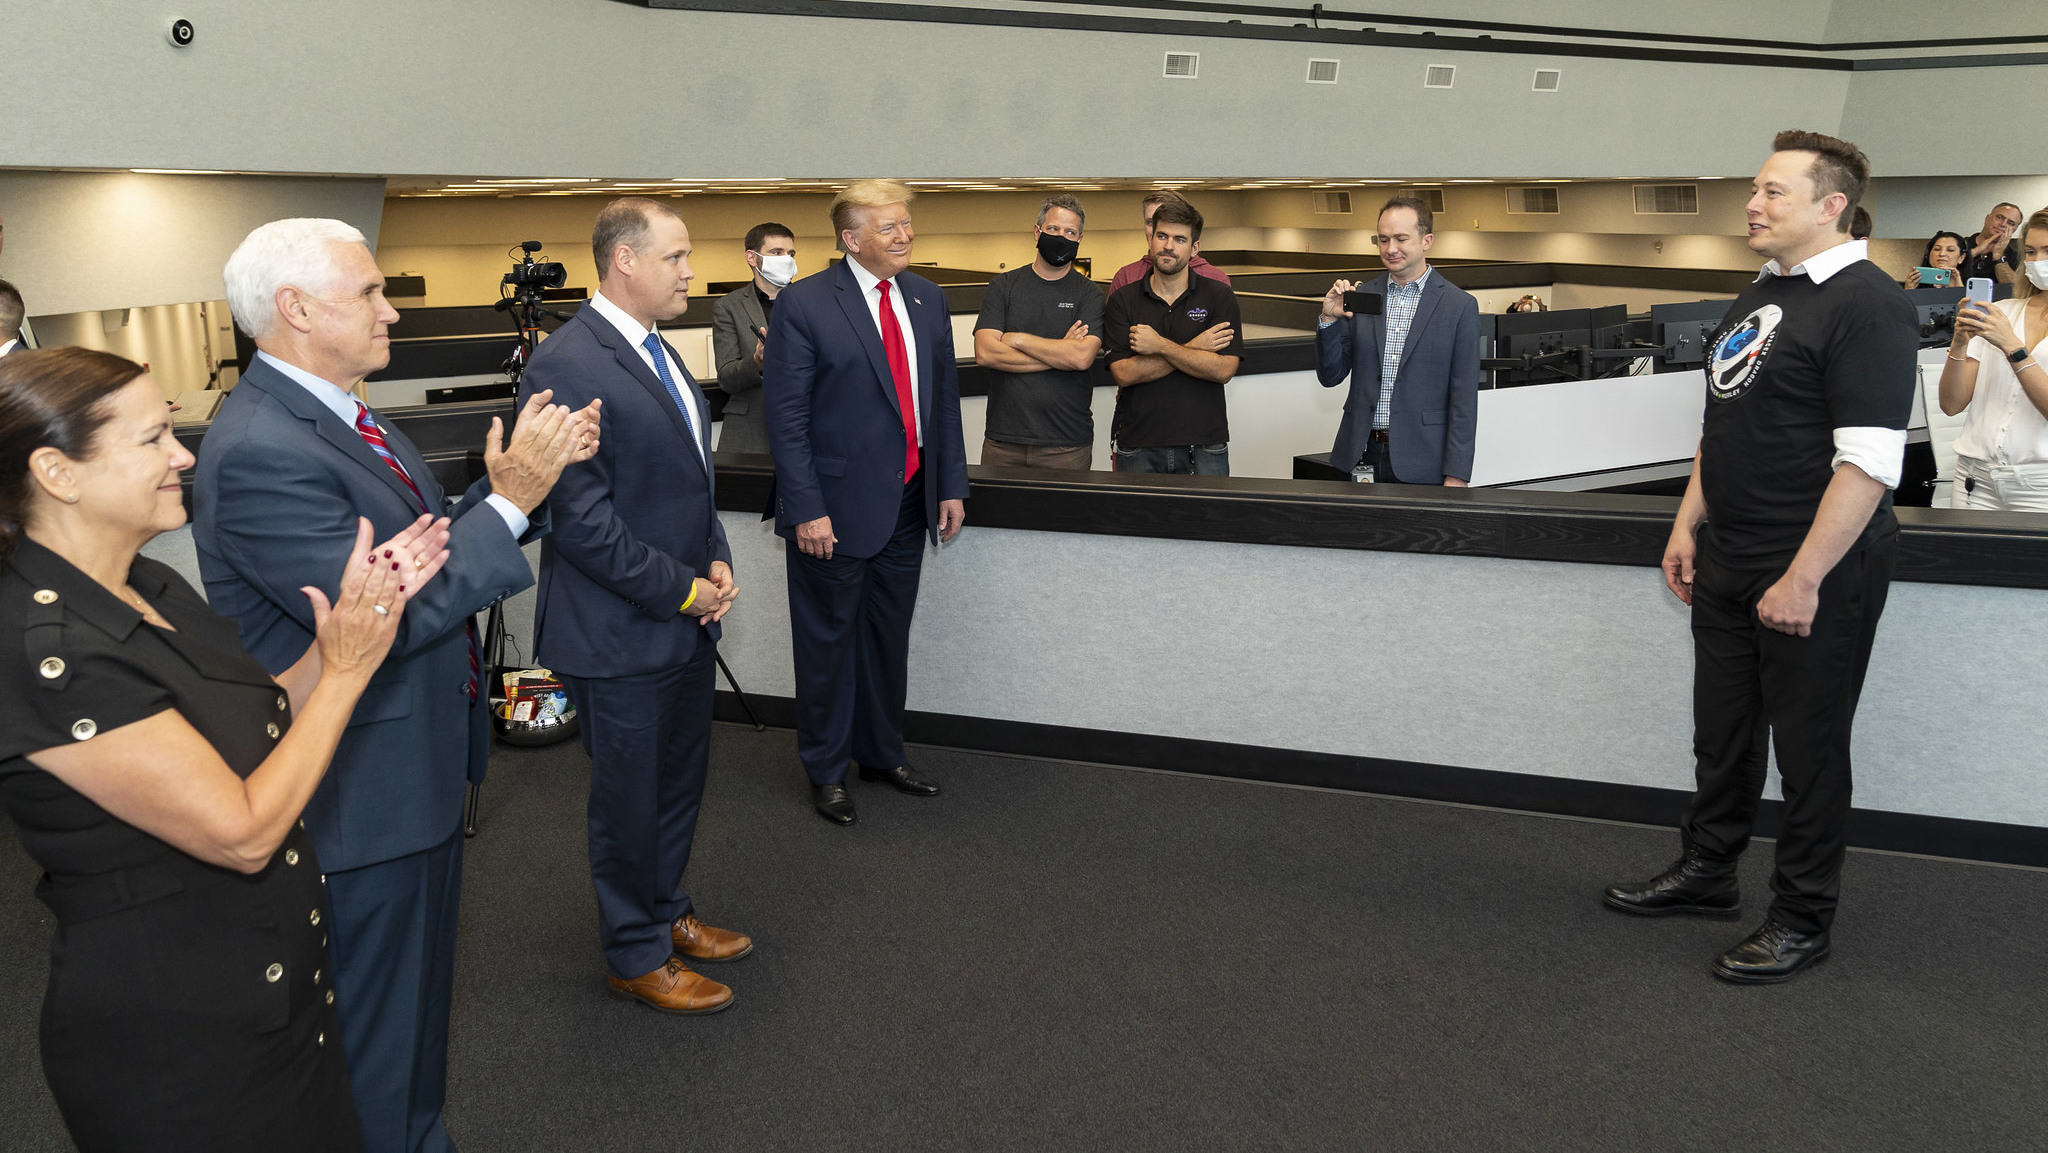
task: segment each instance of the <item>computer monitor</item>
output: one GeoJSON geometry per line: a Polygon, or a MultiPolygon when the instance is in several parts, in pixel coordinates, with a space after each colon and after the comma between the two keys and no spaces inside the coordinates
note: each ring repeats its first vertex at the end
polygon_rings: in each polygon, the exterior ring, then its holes
{"type": "Polygon", "coordinates": [[[1719,327],[1732,301],[1727,299],[1652,305],[1650,311],[1652,332],[1651,339],[1663,348],[1658,357],[1657,371],[1668,371],[1701,365],[1705,362],[1707,346],[1713,332],[1719,327]]]}
{"type": "Polygon", "coordinates": [[[1524,361],[1521,365],[1495,367],[1494,387],[1512,387],[1580,378],[1576,359],[1556,360],[1554,355],[1592,346],[1594,309],[1568,309],[1543,312],[1498,314],[1495,318],[1494,359],[1524,361]],[[1553,358],[1550,363],[1530,364],[1528,358],[1553,358]]]}

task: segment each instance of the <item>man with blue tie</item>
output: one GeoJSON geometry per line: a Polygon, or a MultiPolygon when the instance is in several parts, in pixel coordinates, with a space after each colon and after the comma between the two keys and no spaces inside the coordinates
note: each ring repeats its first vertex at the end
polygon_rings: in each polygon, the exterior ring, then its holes
{"type": "Polygon", "coordinates": [[[719,622],[737,594],[726,535],[716,513],[706,400],[655,326],[685,313],[691,276],[689,230],[668,203],[628,196],[601,209],[592,233],[599,292],[536,351],[521,391],[547,390],[578,406],[602,401],[609,434],[592,461],[559,482],[548,499],[555,530],[543,545],[535,623],[535,657],[559,675],[577,709],[590,764],[589,853],[609,985],[616,994],[672,1013],[709,1013],[731,1005],[732,989],[690,968],[690,962],[735,961],[753,949],[749,937],[701,923],[681,882],[688,864],[707,770],[719,622]]]}
{"type": "Polygon", "coordinates": [[[866,180],[849,185],[831,204],[833,226],[844,261],[782,290],[766,344],[762,392],[775,476],[767,514],[792,547],[786,550],[799,751],[819,815],[838,825],[851,825],[858,815],[843,781],[850,760],[863,780],[880,780],[911,796],[933,796],[940,787],[906,763],[902,729],[907,694],[909,633],[926,541],[952,541],[964,524],[967,481],[951,320],[944,295],[934,282],[907,272],[914,240],[907,187],[894,181],[866,180]]]}
{"type": "Polygon", "coordinates": [[[409,605],[389,657],[360,699],[328,772],[303,815],[325,881],[328,910],[288,911],[325,927],[331,937],[333,989],[343,1045],[366,1150],[380,1153],[453,1150],[441,1117],[461,869],[461,815],[468,781],[481,780],[491,737],[473,614],[533,582],[520,544],[547,529],[542,503],[562,470],[598,447],[595,406],[573,418],[543,394],[530,398],[501,453],[497,418],[485,445],[486,474],[451,508],[420,450],[355,395],[362,380],[390,361],[388,326],[399,317],[383,295],[384,280],[361,232],[342,221],[292,218],[253,230],[230,258],[223,274],[230,312],[259,349],[209,427],[197,459],[193,539],[211,607],[237,622],[241,643],[274,673],[297,661],[313,639],[314,621],[303,587],[334,591],[363,516],[386,538],[424,514],[451,518],[447,566],[409,605]]]}
{"type": "Polygon", "coordinates": [[[1352,381],[1331,455],[1331,464],[1359,480],[1464,487],[1473,467],[1480,368],[1477,300],[1444,279],[1426,261],[1433,239],[1432,212],[1425,202],[1416,197],[1395,197],[1381,209],[1375,240],[1388,274],[1362,284],[1338,280],[1324,297],[1316,338],[1319,380],[1326,388],[1352,381]],[[1343,294],[1355,288],[1383,296],[1382,315],[1355,315],[1344,307],[1343,294]]]}

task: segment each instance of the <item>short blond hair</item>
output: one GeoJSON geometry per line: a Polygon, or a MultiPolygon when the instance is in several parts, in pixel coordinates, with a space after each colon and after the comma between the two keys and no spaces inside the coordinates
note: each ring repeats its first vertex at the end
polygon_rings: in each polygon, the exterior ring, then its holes
{"type": "Polygon", "coordinates": [[[916,197],[915,190],[898,181],[883,179],[866,179],[849,185],[835,196],[830,207],[830,216],[834,229],[835,246],[844,251],[843,232],[857,229],[860,224],[858,209],[910,203],[916,197]]]}

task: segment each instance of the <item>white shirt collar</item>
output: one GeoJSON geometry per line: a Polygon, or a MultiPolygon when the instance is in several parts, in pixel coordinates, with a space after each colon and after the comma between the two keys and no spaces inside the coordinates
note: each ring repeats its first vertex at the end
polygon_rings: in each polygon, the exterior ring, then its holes
{"type": "Polygon", "coordinates": [[[257,357],[300,386],[352,428],[357,422],[358,397],[337,385],[259,349],[257,357]]]}
{"type": "MultiPolygon", "coordinates": [[[[1434,267],[1425,263],[1424,273],[1411,282],[1418,291],[1426,288],[1427,281],[1434,271],[1434,267]]],[[[1392,278],[1389,273],[1389,291],[1401,290],[1403,286],[1392,278]]]]}
{"type": "Polygon", "coordinates": [[[1759,283],[1768,276],[1787,276],[1806,275],[1816,284],[1822,283],[1851,264],[1867,259],[1868,241],[1851,239],[1821,252],[1794,267],[1788,272],[1783,271],[1775,259],[1765,264],[1756,279],[1759,283]]]}
{"type": "Polygon", "coordinates": [[[651,330],[642,326],[619,306],[599,291],[592,294],[586,306],[593,309],[610,323],[633,345],[642,347],[651,330]]]}
{"type": "Polygon", "coordinates": [[[0,342],[0,357],[3,357],[12,351],[20,342],[18,338],[12,338],[4,342],[0,342]]]}
{"type": "Polygon", "coordinates": [[[844,262],[851,271],[864,294],[873,294],[876,286],[881,280],[850,255],[844,257],[844,262]]]}

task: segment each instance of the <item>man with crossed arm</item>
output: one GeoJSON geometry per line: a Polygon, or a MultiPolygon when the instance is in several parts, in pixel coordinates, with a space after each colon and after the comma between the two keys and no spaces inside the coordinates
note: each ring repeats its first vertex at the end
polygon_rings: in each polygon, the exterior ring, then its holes
{"type": "Polygon", "coordinates": [[[1198,249],[1203,217],[1192,206],[1181,200],[1158,207],[1149,240],[1153,272],[1115,292],[1108,301],[1104,326],[1109,369],[1119,389],[1113,422],[1114,466],[1117,471],[1227,476],[1229,434],[1224,386],[1238,371],[1243,351],[1238,304],[1230,287],[1205,277],[1190,276],[1190,264],[1198,249]]]}

